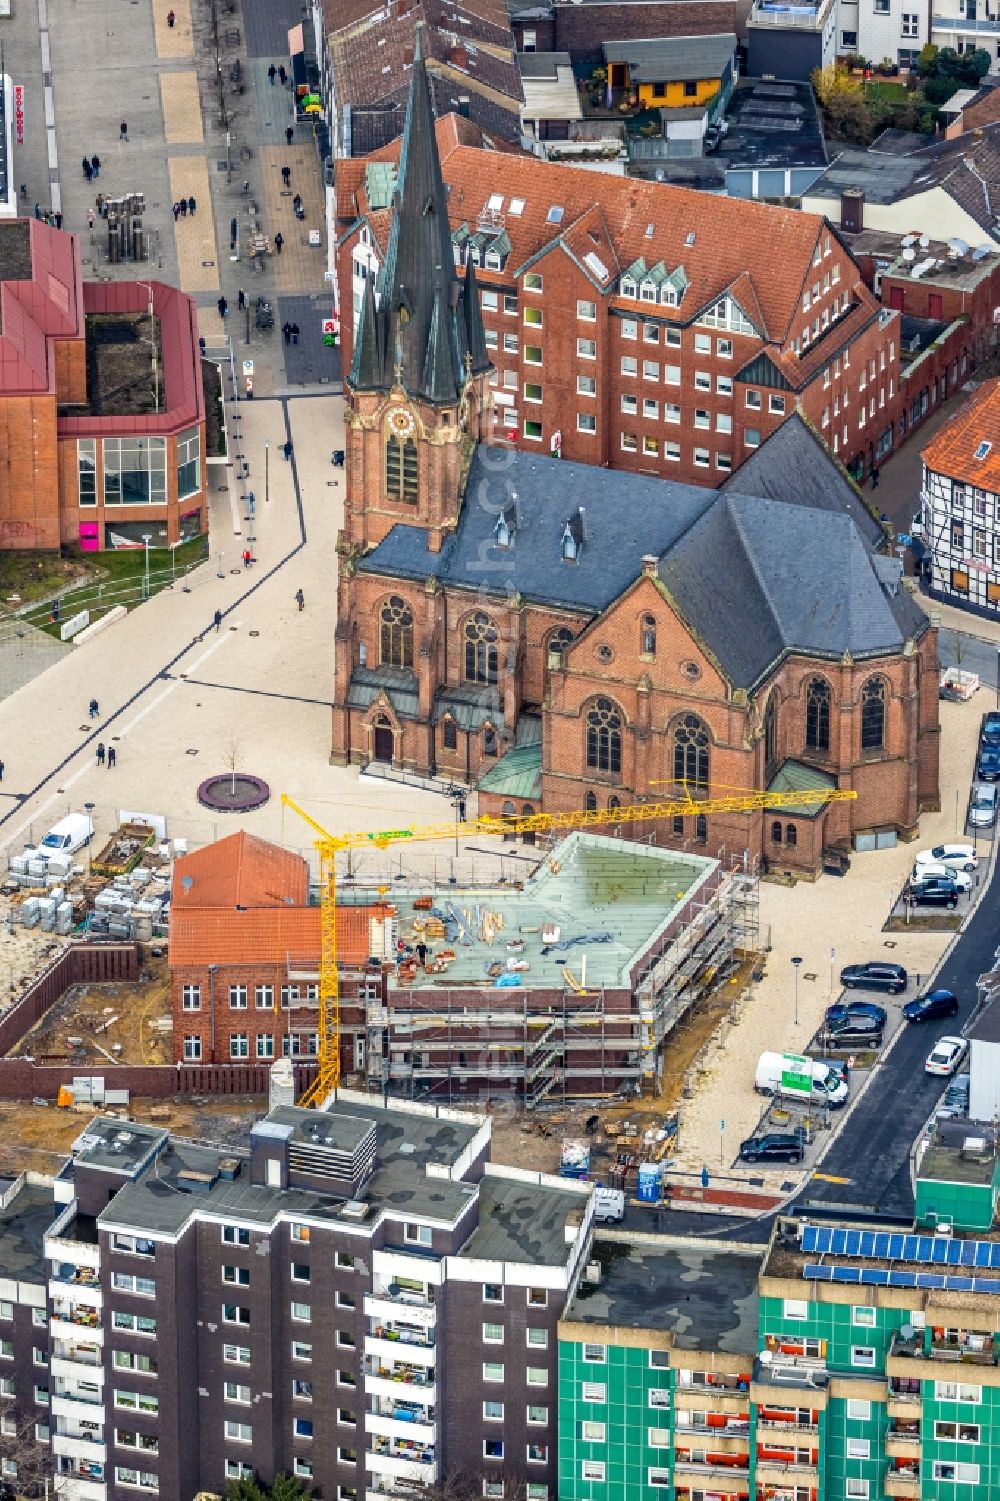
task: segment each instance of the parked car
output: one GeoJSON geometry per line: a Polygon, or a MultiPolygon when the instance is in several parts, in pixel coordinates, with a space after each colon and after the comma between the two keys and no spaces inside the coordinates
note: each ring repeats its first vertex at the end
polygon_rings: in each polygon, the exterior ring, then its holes
{"type": "Polygon", "coordinates": [[[910,883],[907,889],[907,895],[914,903],[922,905],[942,905],[953,911],[957,905],[959,893],[956,883],[951,878],[930,877],[910,883]]]}
{"type": "Polygon", "coordinates": [[[969,1042],[961,1036],[948,1036],[941,1037],[925,1062],[925,1072],[935,1075],[950,1076],[965,1059],[969,1048],[969,1042]]]}
{"type": "Polygon", "coordinates": [[[980,784],[973,787],[969,810],[968,821],[972,827],[991,827],[996,823],[1000,788],[995,785],[986,785],[980,784]]]}
{"type": "Polygon", "coordinates": [[[986,712],[982,717],[980,737],[982,745],[1000,747],[1000,711],[995,710],[986,712]]]}
{"type": "Polygon", "coordinates": [[[915,867],[931,864],[945,864],[969,872],[973,871],[979,866],[978,854],[973,845],[963,842],[954,842],[936,846],[931,849],[918,853],[915,860],[915,867]]]}
{"type": "Polygon", "coordinates": [[[827,1009],[825,1019],[828,1028],[842,1027],[855,1024],[859,1022],[874,1021],[884,1027],[887,1017],[885,1009],[876,1003],[862,1000],[851,1000],[834,1004],[827,1009]]]}
{"type": "Polygon", "coordinates": [[[957,1015],[959,1008],[958,999],[952,991],[945,989],[935,989],[904,1005],[902,1009],[903,1016],[907,1022],[923,1022],[957,1015]]]}
{"type": "Polygon", "coordinates": [[[804,1144],[800,1135],[793,1133],[773,1133],[749,1138],[741,1143],[739,1155],[744,1162],[800,1162],[804,1154],[804,1144]]]}
{"type": "Polygon", "coordinates": [[[940,1118],[954,1118],[968,1115],[971,1078],[967,1072],[953,1077],[945,1093],[943,1101],[936,1113],[940,1118]]]}
{"type": "Polygon", "coordinates": [[[890,994],[897,994],[906,988],[908,977],[905,968],[899,964],[882,961],[873,961],[847,966],[841,971],[840,978],[841,984],[848,989],[861,988],[886,991],[890,994]]]}
{"type": "Polygon", "coordinates": [[[976,764],[976,776],[979,781],[993,782],[1000,779],[1000,745],[984,744],[980,749],[976,764]]]}
{"type": "Polygon", "coordinates": [[[972,878],[971,874],[954,866],[949,866],[943,863],[933,863],[922,866],[914,865],[911,875],[911,883],[934,877],[953,880],[960,892],[967,892],[971,890],[972,884],[972,878]]]}
{"type": "Polygon", "coordinates": [[[885,1024],[872,1017],[859,1017],[839,1023],[827,1023],[827,1035],[833,1045],[840,1047],[871,1046],[880,1047],[885,1024]]]}

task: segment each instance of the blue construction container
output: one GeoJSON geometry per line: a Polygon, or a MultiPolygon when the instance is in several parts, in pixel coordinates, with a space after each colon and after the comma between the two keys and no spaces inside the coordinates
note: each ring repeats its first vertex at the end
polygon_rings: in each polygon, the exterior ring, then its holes
{"type": "Polygon", "coordinates": [[[656,1203],[661,1199],[661,1164],[653,1163],[651,1164],[641,1164],[638,1169],[638,1179],[637,1196],[640,1201],[656,1203]]]}

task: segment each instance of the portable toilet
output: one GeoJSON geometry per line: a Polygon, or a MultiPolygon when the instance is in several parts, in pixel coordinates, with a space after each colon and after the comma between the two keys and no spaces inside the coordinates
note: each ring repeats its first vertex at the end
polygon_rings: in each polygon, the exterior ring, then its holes
{"type": "Polygon", "coordinates": [[[638,1169],[638,1183],[637,1196],[640,1201],[654,1203],[659,1202],[661,1187],[661,1166],[655,1162],[650,1164],[641,1164],[638,1169]]]}

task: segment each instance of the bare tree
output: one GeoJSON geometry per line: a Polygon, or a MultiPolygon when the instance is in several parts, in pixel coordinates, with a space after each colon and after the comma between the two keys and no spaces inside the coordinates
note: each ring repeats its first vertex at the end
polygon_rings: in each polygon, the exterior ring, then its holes
{"type": "Polygon", "coordinates": [[[523,1481],[510,1477],[498,1476],[481,1472],[454,1470],[436,1486],[421,1487],[419,1491],[420,1501],[481,1501],[485,1493],[484,1481],[489,1481],[491,1488],[488,1494],[500,1501],[525,1501],[526,1487],[523,1481]]]}
{"type": "MultiPolygon", "coordinates": [[[[54,1456],[49,1445],[37,1439],[35,1433],[36,1421],[34,1417],[16,1417],[13,1432],[0,1432],[0,1501],[13,1501],[17,1498],[39,1496],[46,1490],[46,1484],[56,1473],[54,1456]]],[[[12,1414],[4,1413],[5,1419],[12,1414]]]]}
{"type": "Polygon", "coordinates": [[[236,776],[241,756],[241,744],[235,732],[231,734],[225,755],[225,763],[231,773],[231,794],[235,798],[235,786],[236,776]]]}

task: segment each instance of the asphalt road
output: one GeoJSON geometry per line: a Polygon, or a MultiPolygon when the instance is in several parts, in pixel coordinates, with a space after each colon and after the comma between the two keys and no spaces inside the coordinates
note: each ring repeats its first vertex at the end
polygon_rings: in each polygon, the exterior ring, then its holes
{"type": "MultiPolygon", "coordinates": [[[[975,619],[970,617],[970,632],[961,634],[949,629],[939,629],[938,652],[942,667],[956,666],[979,675],[982,685],[977,700],[984,712],[997,706],[997,685],[1000,674],[998,648],[995,643],[975,635],[975,619]]],[[[926,608],[934,609],[934,601],[926,597],[923,602],[926,608]]]]}

